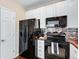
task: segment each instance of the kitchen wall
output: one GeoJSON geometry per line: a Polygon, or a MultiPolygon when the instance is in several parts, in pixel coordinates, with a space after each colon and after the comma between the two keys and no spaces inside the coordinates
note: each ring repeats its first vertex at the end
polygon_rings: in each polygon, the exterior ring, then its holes
{"type": "Polygon", "coordinates": [[[11,0],[0,0],[0,6],[3,7],[7,8],[12,11],[16,12],[16,32],[17,30],[16,34],[17,32],[16,41],[16,55],[18,55],[19,49],[18,50],[19,46],[19,20],[25,19],[25,11],[23,7],[16,2],[15,2],[11,0]]]}
{"type": "Polygon", "coordinates": [[[40,21],[41,25],[40,23],[41,28],[45,28],[45,22],[46,24],[45,19],[48,17],[53,17],[60,16],[67,15],[67,27],[78,27],[78,10],[77,6],[78,8],[77,3],[78,5],[77,0],[67,0],[65,1],[64,1],[53,4],[46,6],[35,9],[31,10],[26,12],[26,16],[27,20],[29,18],[35,18],[40,19],[40,21]]]}

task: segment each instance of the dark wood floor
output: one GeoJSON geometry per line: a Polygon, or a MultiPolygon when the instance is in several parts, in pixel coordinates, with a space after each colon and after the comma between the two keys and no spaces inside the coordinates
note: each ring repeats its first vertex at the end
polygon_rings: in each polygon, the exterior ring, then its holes
{"type": "MultiPolygon", "coordinates": [[[[24,52],[24,53],[14,59],[40,59],[38,58],[33,58],[33,56],[31,57],[32,54],[27,51],[24,52]]],[[[50,55],[47,53],[45,53],[46,57],[45,55],[45,59],[65,59],[54,55],[50,55]]]]}
{"type": "Polygon", "coordinates": [[[14,59],[32,59],[31,55],[33,55],[28,51],[30,50],[27,50],[25,51],[17,57],[14,59]]]}
{"type": "Polygon", "coordinates": [[[19,56],[14,59],[27,59],[29,58],[25,58],[23,57],[19,56]]]}
{"type": "MultiPolygon", "coordinates": [[[[65,59],[63,58],[62,58],[54,56],[46,56],[46,58],[44,59],[65,59]]],[[[34,58],[26,58],[19,56],[16,58],[14,59],[32,59],[34,58]]],[[[39,59],[40,58],[36,58],[34,59],[39,59]]]]}

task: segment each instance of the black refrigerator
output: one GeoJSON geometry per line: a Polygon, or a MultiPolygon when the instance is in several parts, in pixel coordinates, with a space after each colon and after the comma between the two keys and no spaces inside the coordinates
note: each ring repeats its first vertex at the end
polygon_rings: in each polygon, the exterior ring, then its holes
{"type": "Polygon", "coordinates": [[[28,44],[30,43],[28,43],[30,36],[34,29],[35,23],[35,19],[27,19],[29,20],[25,20],[19,21],[19,54],[21,54],[25,51],[28,50],[29,45],[28,44]]]}

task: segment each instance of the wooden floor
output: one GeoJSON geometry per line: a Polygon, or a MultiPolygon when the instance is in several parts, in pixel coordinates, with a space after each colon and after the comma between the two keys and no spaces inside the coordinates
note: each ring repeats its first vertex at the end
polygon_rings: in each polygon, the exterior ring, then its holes
{"type": "Polygon", "coordinates": [[[27,59],[29,58],[24,58],[20,56],[19,56],[16,58],[14,59],[27,59]]]}
{"type": "Polygon", "coordinates": [[[32,54],[27,51],[29,50],[27,50],[25,51],[14,59],[32,59],[30,58],[32,57],[28,56],[32,54]]]}

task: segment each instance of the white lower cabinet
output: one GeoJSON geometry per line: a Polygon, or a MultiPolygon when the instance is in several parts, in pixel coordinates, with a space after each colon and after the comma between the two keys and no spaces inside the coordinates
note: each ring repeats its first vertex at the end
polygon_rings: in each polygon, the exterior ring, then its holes
{"type": "Polygon", "coordinates": [[[74,45],[70,44],[70,59],[78,59],[78,50],[74,45]]]}
{"type": "Polygon", "coordinates": [[[43,59],[45,59],[44,50],[44,40],[37,40],[36,43],[37,41],[36,48],[37,46],[36,51],[36,57],[43,59]]]}

